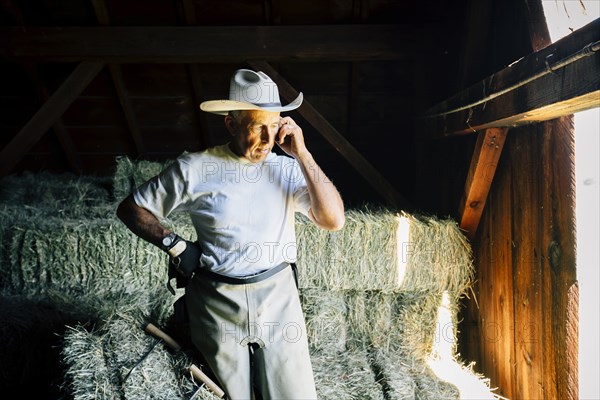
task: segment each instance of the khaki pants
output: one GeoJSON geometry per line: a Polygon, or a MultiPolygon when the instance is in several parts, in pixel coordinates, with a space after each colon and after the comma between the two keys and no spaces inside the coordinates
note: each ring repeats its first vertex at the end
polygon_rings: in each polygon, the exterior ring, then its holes
{"type": "Polygon", "coordinates": [[[270,277],[256,283],[225,283],[197,274],[186,289],[186,302],[189,315],[192,341],[201,352],[230,399],[235,400],[253,399],[253,386],[258,398],[271,399],[301,400],[316,399],[316,392],[308,348],[305,324],[292,268],[288,267],[270,277]]]}

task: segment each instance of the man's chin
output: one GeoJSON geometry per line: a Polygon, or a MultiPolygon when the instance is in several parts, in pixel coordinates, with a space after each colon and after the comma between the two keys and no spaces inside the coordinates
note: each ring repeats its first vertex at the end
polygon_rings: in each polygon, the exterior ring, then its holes
{"type": "Polygon", "coordinates": [[[270,150],[266,151],[257,151],[252,153],[252,157],[251,161],[256,162],[261,162],[265,160],[268,156],[270,152],[270,150]]]}

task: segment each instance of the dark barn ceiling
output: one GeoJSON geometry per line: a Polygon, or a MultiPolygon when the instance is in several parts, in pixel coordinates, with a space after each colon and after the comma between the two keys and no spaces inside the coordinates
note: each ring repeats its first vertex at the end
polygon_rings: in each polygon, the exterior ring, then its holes
{"type": "MultiPolygon", "coordinates": [[[[198,111],[200,101],[226,97],[232,71],[265,62],[296,90],[303,92],[308,103],[409,202],[418,179],[418,114],[458,90],[456,76],[466,1],[320,0],[307,1],[129,0],[2,0],[0,10],[0,148],[6,149],[51,95],[61,87],[81,62],[100,63],[101,69],[49,130],[34,132],[31,144],[10,152],[16,161],[5,169],[5,174],[41,170],[107,176],[113,173],[116,157],[127,156],[136,159],[163,160],[227,141],[221,118],[198,111]]],[[[349,202],[383,202],[383,197],[361,172],[361,164],[340,154],[321,134],[323,128],[292,112],[304,130],[310,150],[349,202]]]]}

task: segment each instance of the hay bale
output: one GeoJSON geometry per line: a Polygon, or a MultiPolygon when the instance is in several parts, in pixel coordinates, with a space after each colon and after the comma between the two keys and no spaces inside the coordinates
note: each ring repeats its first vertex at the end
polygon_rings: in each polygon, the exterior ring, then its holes
{"type": "Polygon", "coordinates": [[[432,291],[439,293],[447,292],[453,300],[458,300],[472,284],[474,273],[472,250],[466,238],[458,226],[457,222],[449,219],[443,220],[433,217],[417,216],[403,213],[401,217],[409,224],[409,233],[407,241],[400,243],[398,251],[401,258],[407,260],[406,271],[399,289],[401,291],[417,292],[432,291]]]}
{"type": "Polygon", "coordinates": [[[87,221],[50,218],[38,221],[35,225],[26,223],[13,226],[12,234],[9,246],[10,255],[8,268],[11,268],[11,284],[14,289],[38,294],[50,288],[81,289],[110,289],[112,285],[132,287],[136,284],[149,288],[153,287],[155,282],[164,277],[164,268],[156,268],[166,263],[166,258],[157,248],[155,252],[132,233],[121,223],[112,219],[87,221]]]}
{"type": "Polygon", "coordinates": [[[301,215],[296,220],[296,227],[298,250],[299,281],[302,288],[320,288],[329,290],[370,289],[375,288],[392,290],[397,288],[397,247],[396,228],[398,223],[396,215],[380,211],[368,212],[351,210],[346,212],[346,224],[342,230],[334,232],[322,230],[301,215]]]}
{"type": "MultiPolygon", "coordinates": [[[[376,368],[379,372],[380,378],[380,382],[383,387],[386,394],[386,398],[392,400],[414,400],[417,395],[417,383],[416,383],[410,368],[406,363],[406,361],[400,360],[392,364],[382,364],[378,361],[374,361],[376,368]]],[[[433,398],[432,400],[437,400],[437,398],[433,398]]]]}
{"type": "Polygon", "coordinates": [[[48,211],[57,216],[86,217],[85,211],[98,205],[107,203],[111,200],[110,189],[110,184],[107,178],[88,176],[78,176],[69,173],[59,174],[54,174],[46,172],[26,173],[19,175],[10,175],[0,179],[0,203],[6,206],[15,206],[23,211],[40,208],[48,211]]]}
{"type": "MultiPolygon", "coordinates": [[[[423,363],[435,350],[438,310],[444,294],[450,299],[449,311],[455,323],[457,302],[471,284],[473,273],[472,256],[467,241],[454,221],[391,212],[382,208],[347,211],[345,228],[337,233],[321,230],[300,215],[296,220],[301,294],[321,398],[381,398],[382,390],[386,399],[454,397],[454,391],[430,376],[423,363]]],[[[118,314],[97,331],[75,330],[68,336],[76,341],[64,347],[78,349],[91,360],[100,353],[104,364],[66,357],[71,363],[72,380],[99,380],[80,386],[81,398],[110,397],[120,375],[119,362],[134,356],[105,346],[125,336],[137,341],[130,347],[138,352],[144,342],[136,333],[128,332],[123,314],[143,313],[162,324],[171,313],[172,296],[166,291],[166,254],[133,235],[115,216],[116,205],[109,196],[84,178],[68,183],[40,175],[26,178],[21,189],[11,194],[4,193],[6,201],[0,209],[0,286],[5,293],[44,298],[55,304],[76,304],[84,315],[99,319],[118,314]],[[35,192],[36,185],[42,195],[35,201],[23,198],[35,192]],[[97,377],[91,370],[98,367],[97,377]]],[[[115,197],[120,200],[145,181],[158,173],[169,163],[136,162],[121,157],[113,180],[115,197]]],[[[175,214],[172,219],[162,221],[185,238],[194,239],[195,233],[186,216],[175,214]]],[[[137,396],[145,390],[147,383],[144,376],[131,377],[132,386],[114,394],[137,396]]]]}
{"type": "Polygon", "coordinates": [[[166,289],[167,269],[167,257],[163,252],[134,235],[117,219],[96,219],[85,223],[79,220],[57,219],[50,218],[33,225],[29,224],[12,226],[9,234],[5,233],[3,244],[5,258],[0,266],[0,273],[2,277],[2,287],[5,292],[28,297],[57,295],[65,302],[70,299],[84,307],[88,302],[87,310],[94,306],[99,307],[98,312],[109,312],[120,306],[126,306],[134,298],[137,307],[146,311],[159,310],[157,318],[164,321],[174,299],[166,289]]]}
{"type": "Polygon", "coordinates": [[[191,360],[184,352],[172,353],[162,342],[155,346],[158,340],[144,332],[142,328],[146,323],[145,318],[140,315],[118,312],[110,317],[100,328],[91,333],[80,327],[74,327],[65,337],[65,345],[62,352],[64,361],[67,366],[68,385],[75,400],[102,399],[120,398],[125,399],[188,399],[196,392],[195,399],[213,400],[217,398],[204,387],[198,388],[187,373],[191,360]]]}
{"type": "Polygon", "coordinates": [[[371,290],[420,292],[425,291],[449,292],[459,298],[471,283],[473,274],[472,257],[469,245],[455,222],[450,220],[442,220],[432,217],[417,217],[404,213],[400,215],[386,210],[347,210],[346,215],[346,225],[342,230],[334,232],[321,230],[304,217],[297,217],[296,224],[298,243],[298,262],[301,288],[324,288],[330,290],[371,290]]]}
{"type": "Polygon", "coordinates": [[[368,353],[364,351],[356,350],[354,351],[345,351],[320,353],[318,352],[311,354],[311,357],[317,390],[318,398],[324,400],[382,400],[385,398],[382,391],[381,385],[377,382],[370,363],[368,353]]]}
{"type": "Polygon", "coordinates": [[[425,362],[409,358],[397,353],[376,352],[374,355],[375,362],[381,371],[382,377],[382,382],[386,388],[389,398],[394,399],[421,399],[425,400],[452,399],[460,399],[460,393],[456,386],[439,378],[428,366],[425,362]]]}
{"type": "Polygon", "coordinates": [[[118,398],[118,392],[111,379],[111,373],[106,363],[102,342],[101,338],[89,332],[81,327],[77,327],[66,333],[64,340],[64,346],[62,352],[64,364],[68,366],[66,374],[67,382],[64,387],[68,388],[74,400],[85,400],[108,399],[118,398]]]}
{"type": "Polygon", "coordinates": [[[346,298],[348,311],[348,324],[350,333],[349,346],[366,349],[372,348],[388,352],[398,352],[417,359],[424,359],[431,354],[435,337],[435,330],[441,296],[434,292],[412,293],[408,292],[388,293],[381,291],[362,292],[358,291],[349,291],[346,298]]]}
{"type": "Polygon", "coordinates": [[[300,292],[302,307],[304,312],[308,339],[311,351],[318,352],[340,352],[346,350],[347,338],[347,329],[348,325],[347,318],[347,306],[345,293],[340,291],[336,292],[332,292],[310,289],[302,289],[300,292]]]}
{"type": "Polygon", "coordinates": [[[140,161],[132,160],[127,157],[117,157],[116,162],[116,170],[113,179],[113,187],[115,199],[120,200],[126,197],[136,188],[159,173],[165,168],[173,162],[173,160],[169,160],[165,162],[158,162],[139,160],[140,161]]]}

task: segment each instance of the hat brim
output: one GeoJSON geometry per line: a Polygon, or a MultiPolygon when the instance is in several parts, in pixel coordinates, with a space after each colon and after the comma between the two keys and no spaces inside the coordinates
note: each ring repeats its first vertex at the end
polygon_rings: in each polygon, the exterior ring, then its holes
{"type": "Polygon", "coordinates": [[[298,108],[302,104],[303,98],[303,94],[299,93],[298,97],[293,101],[285,106],[261,107],[251,103],[231,100],[212,100],[203,102],[199,105],[201,110],[207,112],[220,115],[227,115],[230,111],[253,110],[260,110],[274,112],[281,112],[290,111],[298,108]]]}

